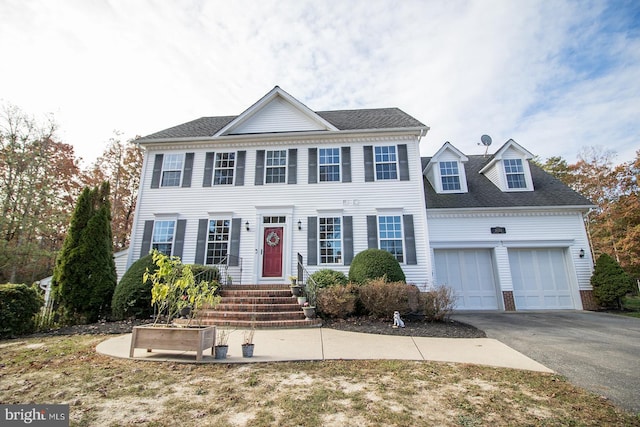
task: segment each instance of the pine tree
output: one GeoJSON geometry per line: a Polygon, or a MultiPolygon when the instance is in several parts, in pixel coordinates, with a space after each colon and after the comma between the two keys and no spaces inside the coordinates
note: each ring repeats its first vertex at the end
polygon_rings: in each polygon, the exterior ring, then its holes
{"type": "Polygon", "coordinates": [[[633,292],[633,282],[631,278],[613,258],[607,254],[602,254],[597,259],[591,281],[595,298],[602,306],[609,307],[614,306],[619,309],[622,307],[621,302],[621,298],[629,292],[633,292]]]}
{"type": "Polygon", "coordinates": [[[70,227],[57,261],[53,280],[56,297],[61,305],[63,317],[67,323],[93,322],[110,312],[110,303],[116,284],[115,264],[113,258],[112,238],[110,222],[109,184],[105,182],[100,188],[84,188],[72,217],[70,227]]]}

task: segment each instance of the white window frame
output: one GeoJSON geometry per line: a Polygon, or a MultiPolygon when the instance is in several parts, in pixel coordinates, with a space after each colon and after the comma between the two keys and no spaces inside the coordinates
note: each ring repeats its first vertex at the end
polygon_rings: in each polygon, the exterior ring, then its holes
{"type": "Polygon", "coordinates": [[[330,147],[332,148],[318,148],[318,182],[341,182],[342,171],[341,170],[341,148],[330,147]],[[322,161],[323,157],[322,152],[325,151],[329,151],[330,149],[333,153],[329,156],[324,157],[336,158],[337,157],[337,161],[330,163],[323,163],[322,161]],[[335,172],[328,173],[322,174],[322,167],[329,168],[337,168],[337,179],[333,179],[329,180],[322,178],[329,176],[335,177],[335,172]],[[336,152],[337,156],[335,154],[336,152]]]}
{"type": "MultiPolygon", "coordinates": [[[[374,146],[373,149],[374,171],[375,181],[394,181],[399,179],[398,164],[399,166],[398,154],[398,150],[396,145],[386,145],[382,146],[374,146]],[[391,177],[387,178],[378,176],[378,165],[382,166],[389,165],[393,165],[394,169],[395,177],[391,177]],[[378,149],[389,149],[393,147],[393,155],[396,159],[394,161],[382,159],[378,162],[378,149]]],[[[387,156],[391,153],[387,152],[388,153],[380,153],[381,156],[387,156]]]]}
{"type": "MultiPolygon", "coordinates": [[[[230,218],[226,217],[220,217],[212,218],[210,217],[208,221],[207,232],[207,239],[205,249],[205,265],[219,265],[228,257],[232,230],[232,222],[230,218]],[[220,226],[220,227],[227,228],[226,239],[215,240],[211,240],[211,231],[212,223],[216,223],[219,222],[227,223],[220,226]],[[210,256],[210,245],[215,245],[217,244],[226,244],[226,248],[224,250],[224,256],[215,255],[216,248],[211,249],[213,252],[210,256]],[[218,261],[220,262],[213,262],[218,261]]],[[[219,234],[214,232],[213,237],[220,236],[225,237],[224,233],[219,234]]],[[[218,228],[217,223],[214,227],[218,228]]]]}
{"type": "Polygon", "coordinates": [[[174,219],[155,219],[153,229],[151,241],[151,249],[158,249],[156,245],[170,245],[170,249],[168,254],[163,251],[159,251],[169,256],[172,256],[175,245],[176,230],[177,226],[177,221],[174,219]],[[170,240],[166,240],[156,241],[157,237],[156,236],[157,231],[159,233],[160,227],[158,226],[162,223],[172,223],[173,228],[170,240]]]}
{"type": "MultiPolygon", "coordinates": [[[[388,250],[382,247],[382,241],[395,241],[399,240],[401,245],[402,253],[401,259],[399,259],[395,253],[388,251],[397,259],[400,264],[405,264],[406,260],[405,236],[404,233],[403,217],[401,214],[389,213],[381,213],[377,215],[377,224],[378,244],[378,248],[382,250],[388,250]],[[398,218],[399,229],[400,237],[393,236],[391,239],[387,236],[383,237],[383,233],[381,227],[382,223],[381,218],[398,218]]],[[[394,224],[395,226],[395,219],[394,224]]]]}
{"type": "MultiPolygon", "coordinates": [[[[343,220],[342,216],[336,215],[323,215],[318,217],[318,228],[317,232],[318,240],[318,254],[319,264],[324,265],[342,265],[344,260],[343,228],[343,220]],[[338,255],[333,255],[330,257],[336,260],[333,262],[324,262],[328,257],[323,254],[322,242],[339,242],[338,255]],[[326,224],[326,220],[330,220],[334,221],[339,219],[339,228],[338,232],[339,236],[338,238],[323,238],[323,233],[327,233],[327,231],[322,231],[323,226],[327,226],[330,224],[326,224]],[[325,224],[322,223],[324,219],[325,224]]],[[[329,225],[333,225],[334,229],[331,233],[335,235],[335,223],[329,225]]]]}
{"type": "MultiPolygon", "coordinates": [[[[441,189],[443,193],[454,192],[462,192],[462,179],[460,171],[460,162],[453,160],[443,160],[438,162],[438,172],[440,177],[440,181],[441,189]],[[444,178],[457,177],[457,184],[458,188],[450,189],[446,189],[444,180],[444,178]],[[456,173],[443,173],[443,164],[447,164],[454,165],[456,169],[456,173]]],[[[446,169],[451,169],[453,168],[445,166],[446,169]]]]}
{"type": "MultiPolygon", "coordinates": [[[[505,181],[505,188],[509,191],[520,191],[529,189],[529,184],[527,178],[527,170],[523,160],[519,158],[509,158],[507,159],[502,159],[503,165],[502,163],[504,173],[505,181]],[[509,187],[509,176],[522,176],[522,181],[524,184],[524,186],[514,187],[509,187]],[[507,172],[508,165],[506,164],[511,162],[519,162],[519,172],[507,172]]],[[[512,166],[509,166],[510,169],[512,166]]]]}
{"type": "MultiPolygon", "coordinates": [[[[233,185],[235,181],[236,152],[217,152],[215,153],[212,183],[213,186],[220,185],[224,186],[227,185],[233,185]],[[218,175],[219,170],[221,172],[230,172],[231,182],[219,182],[218,175]],[[227,158],[220,158],[224,156],[227,158]]],[[[229,176],[224,176],[225,181],[229,179],[229,176]]]]}
{"type": "MultiPolygon", "coordinates": [[[[287,163],[288,159],[288,150],[267,150],[265,154],[265,158],[264,181],[265,185],[272,184],[286,184],[287,182],[288,167],[287,163]],[[279,169],[283,167],[284,171],[283,180],[278,182],[268,182],[269,172],[270,170],[279,169]],[[276,152],[284,153],[284,157],[280,156],[279,155],[279,159],[284,161],[284,164],[273,165],[269,165],[269,154],[276,152]]],[[[279,173],[278,176],[282,176],[279,173]]],[[[271,160],[273,161],[273,157],[271,160]]]]}
{"type": "Polygon", "coordinates": [[[162,170],[161,172],[160,187],[180,187],[182,183],[183,175],[183,171],[185,159],[185,153],[170,153],[163,156],[162,170]],[[169,172],[179,172],[179,178],[176,184],[169,185],[165,184],[165,173],[169,172]],[[176,166],[179,158],[179,168],[176,166]]]}

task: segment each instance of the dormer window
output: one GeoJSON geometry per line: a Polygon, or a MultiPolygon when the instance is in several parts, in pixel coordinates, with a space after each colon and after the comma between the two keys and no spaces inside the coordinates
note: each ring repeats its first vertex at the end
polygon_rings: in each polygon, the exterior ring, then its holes
{"type": "Polygon", "coordinates": [[[507,185],[508,189],[523,189],[527,188],[523,164],[522,159],[503,159],[507,185]]]}
{"type": "Polygon", "coordinates": [[[454,161],[439,161],[440,170],[440,174],[442,186],[442,191],[457,191],[461,190],[459,170],[458,166],[458,162],[454,161]]]}

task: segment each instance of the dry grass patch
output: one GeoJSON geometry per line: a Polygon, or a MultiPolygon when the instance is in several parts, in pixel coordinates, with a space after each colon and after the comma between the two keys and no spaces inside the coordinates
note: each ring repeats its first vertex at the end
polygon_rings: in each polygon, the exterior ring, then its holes
{"type": "Polygon", "coordinates": [[[559,376],[532,372],[467,365],[405,361],[342,361],[257,364],[247,365],[213,364],[202,365],[148,362],[113,359],[97,354],[94,347],[106,336],[59,336],[1,342],[2,360],[0,364],[0,403],[69,403],[72,426],[235,426],[416,425],[472,426],[489,425],[596,425],[640,426],[640,419],[624,412],[607,401],[574,386],[559,376]]]}

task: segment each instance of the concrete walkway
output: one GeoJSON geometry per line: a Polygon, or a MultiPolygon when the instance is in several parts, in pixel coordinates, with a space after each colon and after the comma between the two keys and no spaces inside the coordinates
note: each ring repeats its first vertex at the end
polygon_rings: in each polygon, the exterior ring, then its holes
{"type": "MultiPolygon", "coordinates": [[[[552,370],[494,339],[484,338],[463,339],[412,337],[356,333],[324,328],[304,328],[300,329],[273,329],[256,331],[254,341],[255,345],[254,358],[243,358],[241,348],[243,335],[242,330],[236,330],[231,333],[227,358],[223,360],[216,360],[211,354],[211,350],[205,350],[202,363],[254,363],[284,361],[347,360],[366,359],[423,360],[475,364],[551,373],[552,370]]],[[[195,352],[183,352],[155,349],[150,354],[144,349],[135,349],[134,359],[138,360],[195,363],[195,352]]],[[[120,358],[128,358],[130,349],[131,333],[108,339],[97,346],[97,351],[102,354],[120,358]]]]}

